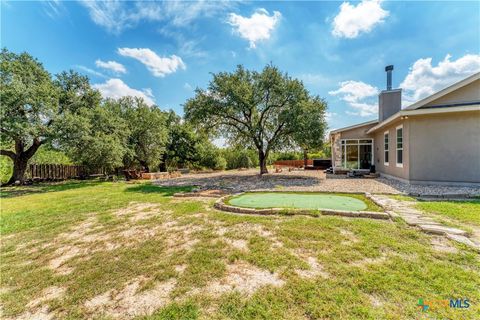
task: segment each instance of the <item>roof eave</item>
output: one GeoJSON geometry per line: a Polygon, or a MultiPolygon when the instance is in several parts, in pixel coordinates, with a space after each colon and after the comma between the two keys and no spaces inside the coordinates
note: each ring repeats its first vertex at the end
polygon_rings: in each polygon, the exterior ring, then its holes
{"type": "Polygon", "coordinates": [[[382,128],[391,123],[404,116],[410,116],[421,115],[436,114],[458,112],[480,111],[480,103],[474,105],[454,107],[445,108],[427,109],[402,110],[393,115],[377,125],[368,130],[367,133],[368,134],[375,132],[377,130],[382,128]]]}

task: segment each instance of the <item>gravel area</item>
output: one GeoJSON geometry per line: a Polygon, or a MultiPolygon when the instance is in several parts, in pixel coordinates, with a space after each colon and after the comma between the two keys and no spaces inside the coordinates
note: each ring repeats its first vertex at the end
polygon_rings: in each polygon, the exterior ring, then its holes
{"type": "Polygon", "coordinates": [[[192,185],[197,186],[201,190],[222,190],[231,193],[253,190],[270,190],[303,191],[354,192],[360,192],[392,194],[441,195],[445,194],[454,195],[480,195],[480,188],[455,187],[433,186],[419,186],[406,184],[395,180],[382,178],[372,179],[346,178],[346,176],[326,175],[321,171],[302,171],[304,170],[276,173],[271,173],[260,176],[257,169],[239,171],[235,170],[209,173],[197,173],[185,174],[178,178],[160,180],[156,180],[155,184],[163,186],[183,186],[192,185]]]}
{"type": "Polygon", "coordinates": [[[450,198],[470,196],[480,196],[480,187],[457,187],[451,186],[429,185],[415,185],[402,182],[394,179],[378,178],[377,181],[388,185],[402,193],[407,194],[414,196],[437,196],[450,198]]]}

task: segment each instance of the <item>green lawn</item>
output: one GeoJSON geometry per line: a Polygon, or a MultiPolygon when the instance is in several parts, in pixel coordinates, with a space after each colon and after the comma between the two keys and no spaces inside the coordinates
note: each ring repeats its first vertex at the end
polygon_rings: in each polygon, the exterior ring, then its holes
{"type": "Polygon", "coordinates": [[[47,314],[69,319],[89,318],[190,319],[415,319],[419,318],[456,319],[478,319],[480,314],[480,259],[478,253],[458,244],[447,242],[454,250],[439,251],[431,245],[432,238],[400,222],[322,216],[318,218],[302,216],[265,216],[237,215],[213,210],[213,200],[173,198],[173,193],[186,189],[157,187],[145,183],[135,184],[104,182],[75,182],[55,185],[2,190],[1,209],[1,279],[0,298],[4,317],[22,316],[28,318],[47,314]],[[423,314],[416,305],[419,299],[432,300],[467,297],[471,305],[469,309],[433,308],[423,314]]]}
{"type": "Polygon", "coordinates": [[[480,227],[480,200],[473,200],[469,201],[443,201],[421,202],[417,204],[418,208],[432,214],[444,216],[453,220],[463,223],[471,224],[480,227]]]}

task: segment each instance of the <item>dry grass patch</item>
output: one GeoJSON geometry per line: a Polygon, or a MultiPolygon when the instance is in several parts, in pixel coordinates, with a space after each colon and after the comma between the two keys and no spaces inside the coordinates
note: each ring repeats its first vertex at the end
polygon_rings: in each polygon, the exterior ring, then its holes
{"type": "Polygon", "coordinates": [[[281,287],[285,282],[280,277],[278,273],[273,273],[263,269],[261,269],[248,263],[239,261],[239,262],[233,264],[227,265],[226,273],[224,277],[218,280],[213,281],[206,286],[202,291],[215,297],[218,297],[225,293],[236,291],[244,295],[249,296],[256,292],[259,289],[265,286],[281,287]]]}
{"type": "Polygon", "coordinates": [[[152,289],[141,291],[141,285],[147,280],[144,276],[133,280],[128,283],[120,290],[110,290],[95,297],[85,303],[85,307],[91,312],[118,319],[128,319],[139,316],[151,315],[156,310],[166,305],[171,301],[170,294],[174,288],[176,283],[176,279],[171,279],[154,285],[152,289]]]}
{"type": "Polygon", "coordinates": [[[458,253],[458,249],[453,245],[451,241],[442,236],[431,236],[431,243],[435,251],[441,252],[444,253],[458,253]]]}
{"type": "MultiPolygon", "coordinates": [[[[438,299],[454,292],[460,296],[474,297],[479,286],[480,262],[477,255],[466,248],[447,254],[435,252],[430,243],[431,238],[401,223],[331,217],[310,218],[295,216],[268,217],[235,215],[206,209],[212,202],[188,199],[174,199],[169,196],[178,191],[149,186],[106,183],[72,190],[9,198],[2,202],[2,231],[15,236],[2,237],[1,268],[2,275],[0,295],[4,318],[27,319],[82,318],[145,319],[409,319],[419,316],[415,303],[420,296],[438,299]]],[[[471,308],[462,313],[466,319],[474,319],[480,309],[473,303],[471,308]]],[[[436,318],[453,318],[459,310],[431,313],[436,318]]]]}

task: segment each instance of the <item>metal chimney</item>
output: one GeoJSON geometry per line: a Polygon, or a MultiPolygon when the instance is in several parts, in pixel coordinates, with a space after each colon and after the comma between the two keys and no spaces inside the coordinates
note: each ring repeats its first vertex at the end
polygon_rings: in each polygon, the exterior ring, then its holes
{"type": "Polygon", "coordinates": [[[387,72],[387,91],[393,90],[392,89],[392,72],[394,68],[394,66],[393,65],[389,65],[385,67],[385,71],[387,72]]]}

